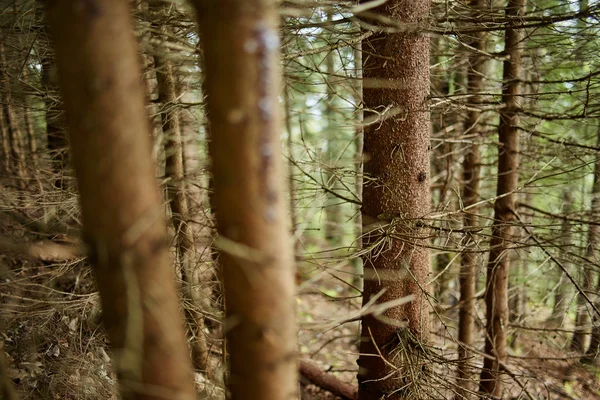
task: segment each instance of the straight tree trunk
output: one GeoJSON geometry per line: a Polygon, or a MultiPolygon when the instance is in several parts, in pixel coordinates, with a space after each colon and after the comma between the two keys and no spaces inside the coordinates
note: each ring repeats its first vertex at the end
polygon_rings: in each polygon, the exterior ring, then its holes
{"type": "MultiPolygon", "coordinates": [[[[570,347],[572,351],[582,352],[586,349],[585,344],[588,339],[592,321],[592,311],[584,300],[583,296],[579,295],[576,325],[576,330],[570,347]]],[[[594,169],[594,178],[591,196],[590,217],[591,222],[600,220],[600,159],[597,158],[594,169]]],[[[600,226],[591,223],[588,227],[586,254],[586,258],[595,263],[597,262],[600,233],[600,226]]],[[[593,269],[590,265],[586,265],[583,275],[583,282],[582,287],[587,293],[591,293],[593,282],[593,269]]],[[[597,144],[600,145],[600,127],[599,125],[597,144]]]]}
{"type": "MultiPolygon", "coordinates": [[[[340,149],[341,133],[338,123],[338,114],[335,100],[337,95],[334,82],[336,51],[330,51],[325,60],[326,69],[325,76],[325,82],[327,89],[325,116],[327,123],[325,136],[327,141],[327,149],[325,157],[327,182],[326,180],[325,185],[335,193],[340,189],[338,171],[340,163],[340,149]]],[[[343,213],[342,204],[339,198],[331,193],[326,193],[325,212],[325,238],[332,249],[336,249],[341,243],[343,236],[343,213]]],[[[326,20],[331,21],[333,16],[331,12],[326,20]]]]}
{"type": "MultiPolygon", "coordinates": [[[[508,57],[504,60],[502,101],[505,106],[501,111],[498,131],[500,144],[499,149],[497,195],[502,197],[497,199],[494,206],[494,219],[487,272],[487,278],[485,296],[487,326],[486,324],[485,353],[490,357],[485,357],[480,379],[480,392],[495,398],[502,398],[502,364],[507,360],[508,298],[509,247],[513,237],[513,224],[516,218],[515,204],[517,196],[519,168],[519,99],[520,87],[519,80],[521,73],[522,35],[521,30],[508,26],[505,35],[505,52],[508,57]]],[[[526,0],[508,0],[505,12],[506,16],[513,19],[512,25],[518,25],[516,18],[524,15],[526,0]]]]}
{"type": "MultiPolygon", "coordinates": [[[[355,170],[356,174],[355,185],[356,199],[362,203],[363,197],[363,171],[364,131],[363,122],[364,118],[363,113],[363,86],[362,81],[363,77],[362,70],[362,47],[361,43],[357,43],[353,49],[355,73],[355,81],[354,88],[355,92],[356,114],[355,149],[355,170]]],[[[355,248],[359,253],[363,248],[363,227],[361,210],[361,206],[357,204],[355,214],[355,235],[356,239],[355,248]]],[[[363,263],[362,258],[358,257],[353,262],[355,273],[355,277],[353,280],[353,285],[362,290],[363,284],[363,263]]]]}
{"type": "Polygon", "coordinates": [[[13,106],[12,91],[8,71],[9,66],[7,61],[5,48],[4,44],[0,42],[0,84],[2,84],[4,92],[4,96],[0,111],[2,112],[7,132],[10,158],[12,161],[12,170],[16,175],[17,183],[19,187],[24,187],[24,167],[25,161],[23,151],[23,141],[22,132],[13,106]]]}
{"type": "Polygon", "coordinates": [[[54,59],[49,56],[41,60],[42,72],[42,82],[45,87],[46,93],[45,111],[47,144],[47,148],[50,155],[50,166],[54,176],[53,184],[57,188],[64,189],[66,186],[66,181],[64,177],[68,163],[69,156],[67,134],[65,130],[65,126],[63,105],[58,92],[58,84],[55,71],[56,67],[54,59]]]}
{"type": "MultiPolygon", "coordinates": [[[[567,314],[569,306],[569,283],[565,273],[560,267],[556,266],[557,275],[558,279],[554,294],[554,301],[553,310],[549,320],[553,321],[559,326],[561,326],[567,314]]],[[[561,253],[568,254],[572,244],[571,226],[569,220],[562,220],[559,244],[560,242],[561,253]]],[[[573,208],[572,204],[573,200],[570,193],[570,189],[566,188],[562,195],[562,214],[568,216],[571,212],[573,208]]],[[[563,261],[564,268],[570,268],[570,263],[567,261],[563,261]]]]}
{"type": "Polygon", "coordinates": [[[104,321],[113,351],[122,396],[127,399],[144,400],[172,399],[183,400],[195,399],[190,365],[166,236],[166,227],[161,197],[154,174],[155,168],[150,155],[150,128],[146,114],[141,74],[128,1],[120,0],[90,0],[83,2],[72,0],[57,0],[47,3],[48,20],[55,40],[61,88],[68,116],[68,126],[83,215],[84,233],[95,271],[102,302],[104,321]]]}
{"type": "MultiPolygon", "coordinates": [[[[458,332],[458,355],[459,363],[457,367],[458,377],[457,399],[469,398],[469,393],[474,389],[472,378],[473,372],[469,362],[470,354],[468,348],[473,345],[473,336],[475,308],[476,281],[478,254],[474,252],[476,244],[475,237],[468,234],[465,245],[465,250],[461,256],[461,264],[459,278],[460,302],[458,332]]],[[[478,52],[470,51],[468,58],[467,81],[467,93],[471,96],[469,101],[470,105],[464,128],[465,134],[473,138],[462,165],[462,195],[463,207],[471,207],[479,201],[480,169],[480,158],[478,141],[482,134],[480,122],[482,114],[479,110],[481,99],[481,94],[484,88],[485,58],[478,52]]],[[[463,224],[466,229],[479,227],[478,209],[470,208],[463,216],[463,224]]],[[[485,36],[483,32],[474,32],[469,45],[478,51],[484,51],[486,47],[485,36]]],[[[487,0],[471,0],[470,4],[472,16],[476,18],[480,13],[485,11],[487,0]]]]}
{"type": "MultiPolygon", "coordinates": [[[[430,306],[427,300],[427,285],[430,266],[428,249],[421,220],[430,213],[430,177],[429,154],[430,122],[428,99],[430,82],[429,69],[429,38],[421,31],[414,32],[376,33],[363,42],[364,107],[368,117],[391,107],[378,121],[366,127],[364,139],[365,170],[362,216],[366,230],[364,246],[373,250],[364,259],[364,277],[363,306],[372,302],[385,309],[363,317],[359,361],[359,400],[399,399],[416,395],[418,390],[426,390],[424,383],[428,368],[424,353],[430,336],[429,312],[430,306]],[[383,218],[390,222],[391,236],[383,237],[378,229],[368,227],[384,223],[383,218]],[[374,82],[390,82],[390,87],[376,88],[374,82]],[[411,300],[404,304],[397,304],[407,297],[411,300]]],[[[430,4],[428,0],[393,0],[370,11],[403,23],[421,24],[428,15],[430,4]]],[[[368,21],[377,24],[377,20],[368,21]]]]}
{"type": "Polygon", "coordinates": [[[204,81],[211,138],[209,146],[214,182],[214,199],[219,237],[217,241],[221,251],[220,262],[224,279],[228,353],[230,357],[229,389],[232,399],[267,400],[282,400],[296,397],[297,380],[293,250],[289,227],[283,163],[280,139],[283,123],[278,97],[280,93],[279,38],[277,31],[278,13],[276,0],[195,0],[204,55],[206,76],[204,81]]]}
{"type": "MultiPolygon", "coordinates": [[[[192,361],[196,370],[207,371],[208,361],[208,349],[204,332],[204,317],[198,308],[199,304],[194,295],[194,285],[201,283],[194,280],[198,260],[193,230],[189,221],[189,211],[184,168],[182,130],[180,114],[177,107],[178,97],[172,62],[168,58],[168,49],[162,49],[163,54],[154,56],[158,90],[158,100],[162,106],[160,113],[164,135],[164,141],[166,158],[165,163],[165,176],[167,180],[167,194],[172,214],[172,221],[175,231],[177,252],[179,257],[182,282],[183,308],[191,338],[192,361]]],[[[152,0],[150,4],[150,9],[158,18],[162,10],[167,10],[162,1],[152,0]]],[[[166,25],[162,24],[163,33],[168,34],[166,25]]]]}

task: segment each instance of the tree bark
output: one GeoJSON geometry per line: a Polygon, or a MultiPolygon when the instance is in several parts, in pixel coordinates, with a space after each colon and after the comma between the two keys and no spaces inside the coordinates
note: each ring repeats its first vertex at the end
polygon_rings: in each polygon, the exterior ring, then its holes
{"type": "MultiPolygon", "coordinates": [[[[569,283],[566,274],[562,269],[557,267],[558,274],[557,275],[558,278],[554,293],[554,301],[553,310],[549,320],[553,321],[559,326],[561,326],[567,314],[569,306],[569,283]]],[[[568,250],[572,244],[571,226],[569,220],[563,219],[561,226],[561,230],[559,242],[562,254],[568,254],[568,250]]],[[[570,192],[570,188],[566,188],[562,195],[562,214],[567,216],[572,212],[573,206],[573,200],[570,192]]],[[[564,267],[570,269],[570,262],[564,259],[563,263],[564,267]]]]}
{"type": "MultiPolygon", "coordinates": [[[[367,118],[385,110],[380,120],[366,127],[364,139],[365,170],[362,216],[366,231],[364,242],[365,249],[371,248],[371,254],[364,257],[364,278],[363,305],[370,303],[378,296],[375,303],[386,310],[363,317],[359,361],[359,396],[360,400],[398,399],[408,397],[423,389],[427,368],[424,353],[430,335],[429,316],[430,307],[426,297],[428,276],[430,268],[429,255],[421,221],[430,211],[430,178],[429,155],[430,121],[428,100],[430,80],[429,71],[429,39],[423,31],[390,33],[377,32],[363,42],[364,106],[367,118]],[[382,222],[381,218],[391,220],[386,238],[378,230],[367,228],[382,222]],[[370,85],[370,78],[392,82],[395,87],[377,88],[370,85]],[[382,306],[385,302],[395,302],[411,295],[411,301],[405,304],[382,306]]],[[[428,0],[399,1],[395,0],[370,11],[403,23],[419,24],[428,16],[430,4],[428,0]]],[[[368,22],[378,24],[377,19],[368,22]]]]}
{"type": "MultiPolygon", "coordinates": [[[[519,103],[522,43],[522,30],[508,26],[505,35],[505,52],[507,56],[504,62],[502,100],[505,106],[501,111],[498,132],[500,145],[499,149],[497,195],[502,197],[497,199],[494,206],[494,219],[487,272],[487,279],[485,297],[487,323],[486,327],[485,352],[490,358],[485,357],[480,379],[480,391],[494,398],[502,398],[501,364],[505,362],[507,354],[508,304],[508,275],[510,259],[508,253],[513,236],[513,224],[516,218],[515,204],[517,196],[519,168],[519,103]]],[[[508,0],[505,13],[508,18],[512,18],[511,26],[518,25],[517,18],[524,15],[526,0],[508,0]]]]}
{"type": "Polygon", "coordinates": [[[1,111],[3,115],[3,119],[6,125],[9,153],[10,158],[12,161],[11,169],[16,174],[15,178],[18,186],[24,188],[24,180],[25,175],[24,170],[23,137],[13,106],[12,91],[8,71],[9,66],[7,61],[4,43],[0,43],[0,82],[3,86],[4,92],[4,96],[1,107],[1,111]]]}
{"type": "MultiPolygon", "coordinates": [[[[571,350],[582,352],[586,349],[585,344],[588,339],[592,321],[592,311],[584,300],[583,296],[579,295],[576,325],[576,330],[571,345],[571,350]]],[[[594,169],[594,178],[591,196],[590,215],[590,220],[595,221],[600,220],[600,159],[597,158],[594,169]]],[[[587,245],[585,255],[593,263],[597,263],[598,253],[598,247],[600,235],[600,226],[593,224],[588,225],[587,245]]],[[[589,293],[591,292],[593,283],[593,269],[591,265],[585,265],[583,275],[583,290],[589,293]]],[[[598,126],[598,134],[597,145],[600,145],[600,126],[598,126]]]]}
{"type": "MultiPolygon", "coordinates": [[[[330,51],[325,60],[326,69],[324,79],[327,90],[327,95],[325,105],[325,117],[327,121],[325,136],[327,143],[327,150],[325,156],[326,173],[325,174],[327,180],[324,184],[334,192],[332,193],[326,193],[326,200],[324,209],[325,213],[325,238],[328,242],[331,249],[334,250],[342,244],[343,235],[344,231],[343,226],[343,210],[341,201],[335,194],[340,188],[340,178],[339,173],[340,159],[340,149],[341,133],[338,123],[338,112],[336,108],[336,100],[337,94],[335,88],[335,79],[334,81],[336,53],[335,51],[330,51]]],[[[333,17],[333,11],[328,14],[327,21],[332,21],[333,17]]]]}
{"type": "MultiPolygon", "coordinates": [[[[467,77],[467,93],[471,96],[469,101],[470,105],[464,125],[464,133],[473,139],[462,164],[462,197],[463,207],[473,207],[463,214],[463,224],[466,229],[479,227],[478,209],[472,206],[479,201],[480,169],[480,155],[478,141],[482,134],[481,121],[482,114],[478,109],[484,87],[485,59],[479,51],[485,51],[486,47],[485,34],[481,32],[473,32],[469,45],[478,51],[469,51],[467,77]]],[[[469,361],[470,356],[469,347],[473,345],[473,336],[475,309],[476,279],[477,272],[478,254],[474,252],[477,242],[471,234],[466,237],[465,250],[461,256],[461,264],[459,278],[460,302],[458,330],[458,355],[459,363],[457,367],[457,399],[469,398],[469,394],[474,389],[472,379],[473,370],[469,361]]],[[[470,0],[472,17],[476,17],[485,10],[487,0],[470,0]]]]}
{"type": "MultiPolygon", "coordinates": [[[[179,258],[182,283],[183,307],[191,338],[192,361],[196,370],[207,371],[209,353],[204,330],[204,316],[198,308],[200,305],[194,295],[194,287],[201,282],[196,282],[194,278],[198,260],[193,230],[189,221],[189,211],[184,168],[182,131],[180,115],[177,105],[178,97],[172,62],[168,59],[168,49],[162,49],[163,54],[154,56],[158,90],[158,100],[162,106],[160,113],[163,133],[166,158],[165,163],[165,177],[167,181],[167,194],[172,214],[172,222],[175,230],[177,251],[179,258]]],[[[165,9],[163,1],[151,0],[149,10],[159,16],[160,12],[165,9]]],[[[166,24],[161,24],[161,29],[167,35],[166,24]]]]}
{"type": "Polygon", "coordinates": [[[293,252],[289,227],[283,163],[280,139],[283,123],[278,97],[280,93],[279,40],[277,31],[278,13],[276,0],[196,0],[201,42],[204,53],[206,77],[204,81],[211,138],[209,146],[214,180],[214,201],[219,237],[217,241],[221,251],[220,262],[224,278],[228,352],[230,356],[229,388],[232,399],[269,400],[295,398],[297,390],[296,339],[293,252]]]}
{"type": "Polygon", "coordinates": [[[122,396],[127,399],[143,400],[168,398],[182,400],[195,399],[190,366],[166,237],[166,227],[161,197],[154,174],[155,168],[150,155],[150,128],[145,110],[144,93],[128,1],[117,0],[89,1],[57,0],[47,3],[48,20],[55,40],[61,88],[68,116],[68,126],[83,215],[84,235],[95,271],[102,302],[104,321],[113,351],[122,396]]]}

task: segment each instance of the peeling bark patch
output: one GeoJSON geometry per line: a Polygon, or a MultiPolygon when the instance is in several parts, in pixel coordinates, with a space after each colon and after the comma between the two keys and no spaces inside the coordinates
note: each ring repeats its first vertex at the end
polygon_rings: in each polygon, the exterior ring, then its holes
{"type": "Polygon", "coordinates": [[[418,174],[417,180],[418,178],[418,182],[422,183],[426,180],[427,176],[426,172],[422,171],[418,174]]]}

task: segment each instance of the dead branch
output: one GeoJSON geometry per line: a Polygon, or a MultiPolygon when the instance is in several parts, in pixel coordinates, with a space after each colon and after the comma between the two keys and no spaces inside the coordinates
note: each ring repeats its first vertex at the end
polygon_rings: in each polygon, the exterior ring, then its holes
{"type": "Polygon", "coordinates": [[[299,366],[300,375],[305,378],[313,384],[333,394],[346,400],[354,400],[358,398],[357,388],[347,383],[341,381],[333,375],[324,372],[315,365],[305,361],[300,361],[299,366]]]}
{"type": "Polygon", "coordinates": [[[0,253],[5,253],[19,255],[44,261],[71,261],[85,256],[85,250],[82,245],[64,244],[48,241],[40,241],[32,243],[18,241],[13,238],[6,236],[0,236],[0,253]]]}

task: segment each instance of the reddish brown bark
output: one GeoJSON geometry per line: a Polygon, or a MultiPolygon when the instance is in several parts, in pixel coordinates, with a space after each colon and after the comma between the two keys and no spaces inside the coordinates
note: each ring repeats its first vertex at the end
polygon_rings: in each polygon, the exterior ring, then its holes
{"type": "MultiPolygon", "coordinates": [[[[366,126],[364,138],[365,172],[362,213],[363,223],[366,227],[383,218],[392,220],[393,232],[385,239],[374,229],[365,233],[364,248],[378,246],[364,261],[364,281],[363,306],[372,301],[374,296],[381,295],[375,303],[379,304],[413,296],[408,304],[389,306],[384,312],[363,317],[359,364],[359,396],[360,400],[398,399],[407,397],[423,389],[422,379],[427,370],[424,349],[429,339],[429,306],[426,296],[429,267],[429,254],[420,221],[430,212],[430,186],[429,152],[430,120],[427,100],[429,93],[429,38],[421,31],[396,33],[376,33],[362,43],[363,54],[364,100],[366,119],[374,116],[373,110],[379,112],[391,107],[376,123],[366,126]],[[372,79],[390,82],[390,87],[375,87],[371,85],[372,79]],[[384,239],[385,243],[375,244],[384,239]]],[[[394,0],[371,11],[403,23],[419,23],[428,16],[429,0],[398,1],[394,0]]]]}
{"type": "Polygon", "coordinates": [[[72,0],[55,0],[47,3],[48,18],[57,50],[60,85],[64,99],[83,216],[84,233],[90,252],[102,301],[104,321],[113,351],[122,396],[127,399],[165,399],[190,400],[195,398],[191,377],[191,370],[166,237],[166,227],[161,198],[154,175],[155,168],[150,155],[150,129],[146,115],[142,83],[128,0],[90,0],[83,2],[72,0]]]}
{"type": "Polygon", "coordinates": [[[288,228],[287,198],[284,188],[284,169],[279,138],[283,127],[278,97],[280,93],[279,42],[276,28],[279,17],[276,0],[196,0],[206,76],[204,81],[211,138],[209,149],[212,163],[214,195],[212,203],[215,207],[221,254],[219,261],[224,280],[228,351],[230,358],[229,390],[233,399],[277,400],[295,397],[297,389],[296,340],[293,257],[292,243],[288,228]]]}
{"type": "MultiPolygon", "coordinates": [[[[519,131],[520,85],[518,80],[521,74],[522,30],[508,27],[505,36],[505,50],[507,57],[504,62],[502,100],[505,106],[500,112],[499,137],[499,149],[497,195],[502,197],[496,200],[494,208],[494,219],[487,272],[487,278],[485,297],[487,323],[486,327],[485,352],[490,358],[485,357],[480,379],[480,391],[495,398],[502,398],[502,367],[507,355],[508,303],[508,275],[510,260],[508,252],[513,238],[513,225],[516,218],[515,204],[517,199],[519,158],[519,131]]],[[[518,24],[517,17],[524,15],[526,0],[509,0],[505,10],[506,16],[512,19],[513,26],[518,24]]]]}

